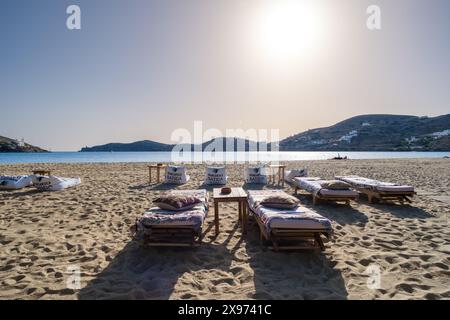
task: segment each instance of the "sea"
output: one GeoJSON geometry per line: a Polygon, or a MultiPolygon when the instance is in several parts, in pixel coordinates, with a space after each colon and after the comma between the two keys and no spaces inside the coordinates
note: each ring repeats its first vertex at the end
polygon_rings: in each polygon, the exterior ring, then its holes
{"type": "Polygon", "coordinates": [[[347,152],[343,151],[339,152],[308,152],[304,151],[296,152],[217,152],[213,153],[203,152],[192,152],[180,154],[169,152],[61,152],[39,153],[0,153],[0,164],[18,164],[41,163],[124,163],[128,162],[161,163],[182,162],[187,163],[191,162],[198,163],[224,163],[257,162],[292,161],[303,160],[326,160],[337,156],[346,157],[349,159],[391,159],[426,158],[437,158],[450,157],[450,152],[347,152]]]}

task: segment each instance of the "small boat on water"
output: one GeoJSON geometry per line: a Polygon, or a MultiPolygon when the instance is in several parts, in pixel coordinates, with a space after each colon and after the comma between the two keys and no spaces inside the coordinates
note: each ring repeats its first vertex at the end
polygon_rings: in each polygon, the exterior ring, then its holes
{"type": "Polygon", "coordinates": [[[337,156],[330,159],[331,160],[347,160],[348,158],[347,156],[341,157],[339,153],[338,154],[337,156]]]}

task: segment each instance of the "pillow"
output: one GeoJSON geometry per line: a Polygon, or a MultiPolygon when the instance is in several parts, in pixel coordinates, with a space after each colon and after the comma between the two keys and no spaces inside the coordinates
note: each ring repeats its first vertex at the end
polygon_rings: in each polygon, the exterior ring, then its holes
{"type": "Polygon", "coordinates": [[[294,169],[289,172],[288,177],[290,179],[292,179],[296,177],[306,177],[307,175],[307,169],[294,169]]]}
{"type": "Polygon", "coordinates": [[[299,200],[296,198],[292,196],[285,194],[287,195],[278,195],[268,196],[261,200],[259,204],[268,207],[284,209],[291,209],[297,207],[299,204],[299,200]]]}
{"type": "Polygon", "coordinates": [[[153,203],[160,208],[164,210],[178,211],[191,209],[198,204],[202,202],[200,199],[194,196],[182,195],[173,195],[167,194],[169,195],[164,195],[157,198],[153,200],[153,203]]]}
{"type": "Polygon", "coordinates": [[[336,180],[328,180],[320,182],[322,188],[333,190],[346,190],[350,189],[350,185],[347,183],[342,181],[336,180]]]}

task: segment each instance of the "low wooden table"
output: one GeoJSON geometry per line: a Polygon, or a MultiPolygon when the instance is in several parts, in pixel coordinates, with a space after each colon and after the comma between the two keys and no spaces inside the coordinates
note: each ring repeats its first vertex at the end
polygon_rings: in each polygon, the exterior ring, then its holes
{"type": "Polygon", "coordinates": [[[162,169],[166,170],[167,166],[168,165],[148,165],[149,171],[149,184],[153,183],[152,182],[152,170],[155,169],[156,171],[156,182],[158,183],[160,182],[160,178],[161,170],[162,169]]]}
{"type": "Polygon", "coordinates": [[[282,184],[280,185],[284,186],[284,177],[286,165],[282,165],[278,164],[276,165],[269,165],[270,171],[270,182],[275,183],[276,183],[276,177],[278,174],[278,184],[282,184]],[[278,170],[276,173],[273,171],[277,169],[278,170]]]}
{"type": "Polygon", "coordinates": [[[51,171],[49,170],[33,170],[33,174],[36,175],[50,176],[51,175],[51,171]]]}
{"type": "Polygon", "coordinates": [[[247,194],[243,188],[239,187],[235,188],[231,188],[231,193],[227,194],[221,193],[221,188],[213,188],[213,196],[215,215],[215,232],[217,236],[219,232],[219,202],[238,202],[238,211],[239,217],[238,217],[242,224],[242,233],[244,234],[246,231],[245,227],[247,219],[247,194]]]}

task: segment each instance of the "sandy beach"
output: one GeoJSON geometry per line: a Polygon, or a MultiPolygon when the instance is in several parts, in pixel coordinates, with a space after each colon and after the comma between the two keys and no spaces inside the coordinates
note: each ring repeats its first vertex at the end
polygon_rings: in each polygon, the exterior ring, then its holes
{"type": "MultiPolygon", "coordinates": [[[[413,185],[418,193],[411,205],[385,204],[368,204],[364,198],[349,206],[324,203],[313,207],[311,196],[301,192],[298,196],[303,204],[331,220],[335,231],[334,239],[326,244],[326,252],[274,252],[260,244],[258,227],[251,218],[248,224],[248,233],[243,238],[237,220],[237,206],[233,204],[221,204],[220,218],[221,234],[214,236],[212,208],[203,229],[206,234],[202,245],[197,248],[151,248],[131,239],[129,229],[134,222],[152,203],[152,199],[167,187],[160,184],[148,185],[148,171],[145,163],[94,164],[0,165],[0,174],[11,175],[28,173],[37,168],[51,169],[54,175],[69,177],[81,177],[82,185],[59,192],[37,192],[33,188],[0,192],[0,298],[7,299],[366,299],[450,299],[450,229],[448,219],[450,211],[450,163],[448,159],[390,160],[309,161],[287,162],[288,168],[307,167],[310,175],[331,178],[335,175],[355,174],[377,179],[413,185]],[[369,264],[379,266],[381,273],[381,288],[371,290],[367,285],[369,264]],[[81,276],[81,289],[69,289],[66,284],[71,266],[79,268],[81,276]]],[[[191,180],[179,189],[198,189],[203,182],[205,165],[188,165],[191,180]]],[[[244,165],[227,165],[230,186],[242,186],[244,165]]],[[[284,189],[292,195],[293,191],[287,184],[284,189]]]]}

